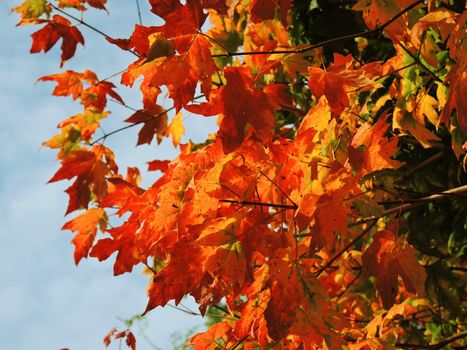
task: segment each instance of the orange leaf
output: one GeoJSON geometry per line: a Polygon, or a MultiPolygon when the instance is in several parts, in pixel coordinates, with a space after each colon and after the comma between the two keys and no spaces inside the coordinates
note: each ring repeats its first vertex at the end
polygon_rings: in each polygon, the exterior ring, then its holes
{"type": "Polygon", "coordinates": [[[100,208],[92,208],[70,221],[63,225],[62,230],[70,230],[74,232],[78,232],[73,239],[72,242],[75,246],[74,259],[76,264],[78,264],[82,258],[86,258],[92,246],[97,232],[97,225],[102,229],[100,230],[105,230],[107,218],[104,210],[100,208]]]}
{"type": "Polygon", "coordinates": [[[372,126],[368,123],[363,124],[357,131],[353,138],[349,152],[350,162],[356,169],[364,171],[365,174],[387,168],[398,168],[403,164],[390,158],[396,154],[398,143],[398,137],[396,136],[390,139],[384,136],[391,125],[386,122],[389,116],[388,114],[386,116],[379,118],[377,122],[372,126]],[[366,146],[363,152],[361,152],[356,149],[362,146],[366,146]]]}
{"type": "Polygon", "coordinates": [[[189,342],[190,345],[193,345],[194,350],[216,350],[219,348],[219,344],[222,343],[221,338],[225,341],[225,337],[229,334],[231,330],[231,326],[227,322],[223,321],[215,324],[210,327],[206,332],[200,333],[192,337],[189,342]]]}
{"type": "Polygon", "coordinates": [[[319,97],[325,95],[333,112],[337,115],[341,114],[344,109],[348,107],[349,103],[348,93],[358,89],[362,89],[371,86],[372,82],[366,75],[364,70],[354,70],[352,66],[352,56],[345,57],[335,53],[334,58],[334,64],[331,65],[327,71],[320,68],[313,67],[309,67],[308,71],[310,75],[309,80],[309,84],[310,90],[315,96],[319,97]]]}
{"type": "Polygon", "coordinates": [[[83,75],[82,73],[78,73],[70,70],[63,72],[63,73],[45,76],[38,79],[40,81],[56,81],[57,85],[54,89],[52,94],[55,96],[66,96],[71,95],[73,99],[77,99],[80,95],[83,89],[82,79],[83,75]]]}

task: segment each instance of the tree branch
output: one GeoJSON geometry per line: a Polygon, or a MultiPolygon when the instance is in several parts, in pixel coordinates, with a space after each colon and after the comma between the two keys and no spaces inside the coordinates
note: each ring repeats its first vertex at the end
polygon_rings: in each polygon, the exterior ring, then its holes
{"type": "Polygon", "coordinates": [[[441,349],[447,345],[459,339],[466,338],[467,338],[467,331],[463,331],[465,332],[462,332],[447,338],[435,344],[427,345],[408,344],[400,343],[396,343],[395,346],[400,348],[409,349],[417,349],[436,350],[441,349]]]}
{"type": "Polygon", "coordinates": [[[311,50],[321,47],[327,46],[336,43],[360,37],[365,37],[373,35],[373,34],[382,32],[385,28],[391,24],[407,12],[424,2],[424,0],[418,0],[413,3],[407,7],[402,10],[397,14],[383,24],[371,30],[348,35],[335,38],[323,41],[300,49],[290,50],[280,50],[258,51],[254,51],[232,52],[228,51],[222,54],[215,54],[211,57],[231,57],[235,56],[256,55],[288,54],[299,53],[304,53],[311,50]]]}
{"type": "MultiPolygon", "coordinates": [[[[463,194],[467,192],[467,185],[457,187],[449,190],[418,199],[410,200],[410,203],[405,202],[405,204],[392,208],[385,210],[381,215],[377,216],[373,216],[360,219],[351,224],[351,226],[362,224],[397,212],[411,209],[426,203],[430,203],[434,201],[450,197],[454,194],[463,194]]],[[[402,203],[405,201],[400,201],[402,203]]]]}
{"type": "Polygon", "coordinates": [[[239,201],[235,200],[221,199],[219,202],[236,204],[241,205],[251,205],[256,206],[269,207],[287,209],[295,210],[299,207],[295,205],[278,204],[274,203],[268,203],[249,201],[239,201]]]}
{"type": "MultiPolygon", "coordinates": [[[[128,109],[141,114],[148,117],[148,119],[137,122],[120,128],[107,133],[95,140],[90,144],[92,146],[101,141],[112,135],[124,130],[131,128],[137,125],[145,123],[151,120],[159,117],[175,109],[175,105],[158,114],[153,115],[146,113],[142,110],[137,110],[137,109],[119,101],[114,99],[110,99],[110,101],[117,103],[128,109]]],[[[205,95],[194,96],[193,100],[199,99],[205,95]]]]}
{"type": "Polygon", "coordinates": [[[435,162],[440,159],[446,154],[443,150],[425,160],[413,168],[403,175],[400,179],[395,181],[396,185],[398,183],[404,182],[402,181],[406,180],[419,171],[434,162],[435,162]]]}

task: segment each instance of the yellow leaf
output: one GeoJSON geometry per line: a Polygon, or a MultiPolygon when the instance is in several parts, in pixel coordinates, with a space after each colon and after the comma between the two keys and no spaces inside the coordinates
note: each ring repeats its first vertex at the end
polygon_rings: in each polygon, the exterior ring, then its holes
{"type": "Polygon", "coordinates": [[[179,145],[182,135],[184,135],[185,131],[181,112],[178,112],[176,116],[173,119],[167,130],[169,132],[167,133],[171,135],[174,147],[176,147],[179,145]]]}

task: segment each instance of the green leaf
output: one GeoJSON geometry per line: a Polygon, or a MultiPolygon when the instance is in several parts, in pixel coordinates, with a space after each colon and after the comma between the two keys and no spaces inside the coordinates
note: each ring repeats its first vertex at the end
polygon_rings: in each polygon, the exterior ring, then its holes
{"type": "Polygon", "coordinates": [[[14,11],[21,15],[21,19],[20,23],[29,21],[37,19],[45,13],[48,14],[49,10],[47,6],[47,0],[25,0],[21,5],[12,9],[14,11]]]}

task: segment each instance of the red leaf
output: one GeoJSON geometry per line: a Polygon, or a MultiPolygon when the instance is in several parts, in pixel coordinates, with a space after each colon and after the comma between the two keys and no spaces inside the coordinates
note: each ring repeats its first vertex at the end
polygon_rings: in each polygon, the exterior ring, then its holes
{"type": "Polygon", "coordinates": [[[36,53],[41,51],[48,52],[61,37],[62,43],[61,47],[62,51],[61,60],[61,67],[69,59],[74,56],[78,44],[84,45],[84,39],[79,30],[75,26],[71,26],[71,22],[64,18],[55,14],[52,20],[44,21],[48,24],[38,31],[32,34],[33,42],[30,51],[32,53],[36,53]]]}
{"type": "Polygon", "coordinates": [[[249,5],[250,9],[251,20],[254,24],[265,20],[274,18],[275,10],[277,6],[279,0],[252,0],[249,5]]]}
{"type": "Polygon", "coordinates": [[[275,121],[273,113],[277,107],[269,97],[268,95],[253,86],[254,82],[247,69],[230,67],[225,69],[224,73],[227,80],[227,84],[224,88],[221,95],[223,105],[224,115],[219,132],[219,136],[222,140],[224,151],[227,153],[239,146],[243,141],[246,134],[251,126],[259,135],[269,135],[272,131],[275,121]]]}
{"type": "Polygon", "coordinates": [[[398,276],[402,276],[401,277],[407,290],[412,293],[417,293],[423,297],[424,291],[424,285],[427,275],[424,268],[421,266],[416,257],[417,251],[405,241],[398,240],[394,233],[387,230],[378,232],[374,235],[372,244],[364,253],[362,257],[363,268],[361,273],[365,277],[374,276],[376,287],[381,298],[384,308],[388,309],[394,304],[398,291],[398,276]]]}
{"type": "Polygon", "coordinates": [[[149,0],[149,2],[151,6],[151,11],[158,16],[164,19],[170,14],[172,13],[181,7],[180,1],[178,0],[149,0]]]}
{"type": "Polygon", "coordinates": [[[150,144],[156,134],[158,145],[166,135],[167,124],[168,118],[166,112],[160,105],[155,104],[152,106],[136,112],[124,121],[131,123],[138,124],[143,124],[142,128],[138,134],[138,139],[137,146],[145,143],[150,144]]]}
{"type": "Polygon", "coordinates": [[[160,170],[158,171],[165,172],[168,168],[168,166],[170,162],[169,160],[155,160],[147,163],[148,165],[148,171],[155,171],[160,170]]]}
{"type": "Polygon", "coordinates": [[[79,176],[85,173],[90,171],[94,164],[96,160],[95,154],[93,152],[85,151],[76,151],[62,161],[62,166],[53,176],[49,181],[50,183],[65,179],[70,179],[76,176],[79,176]]]}

